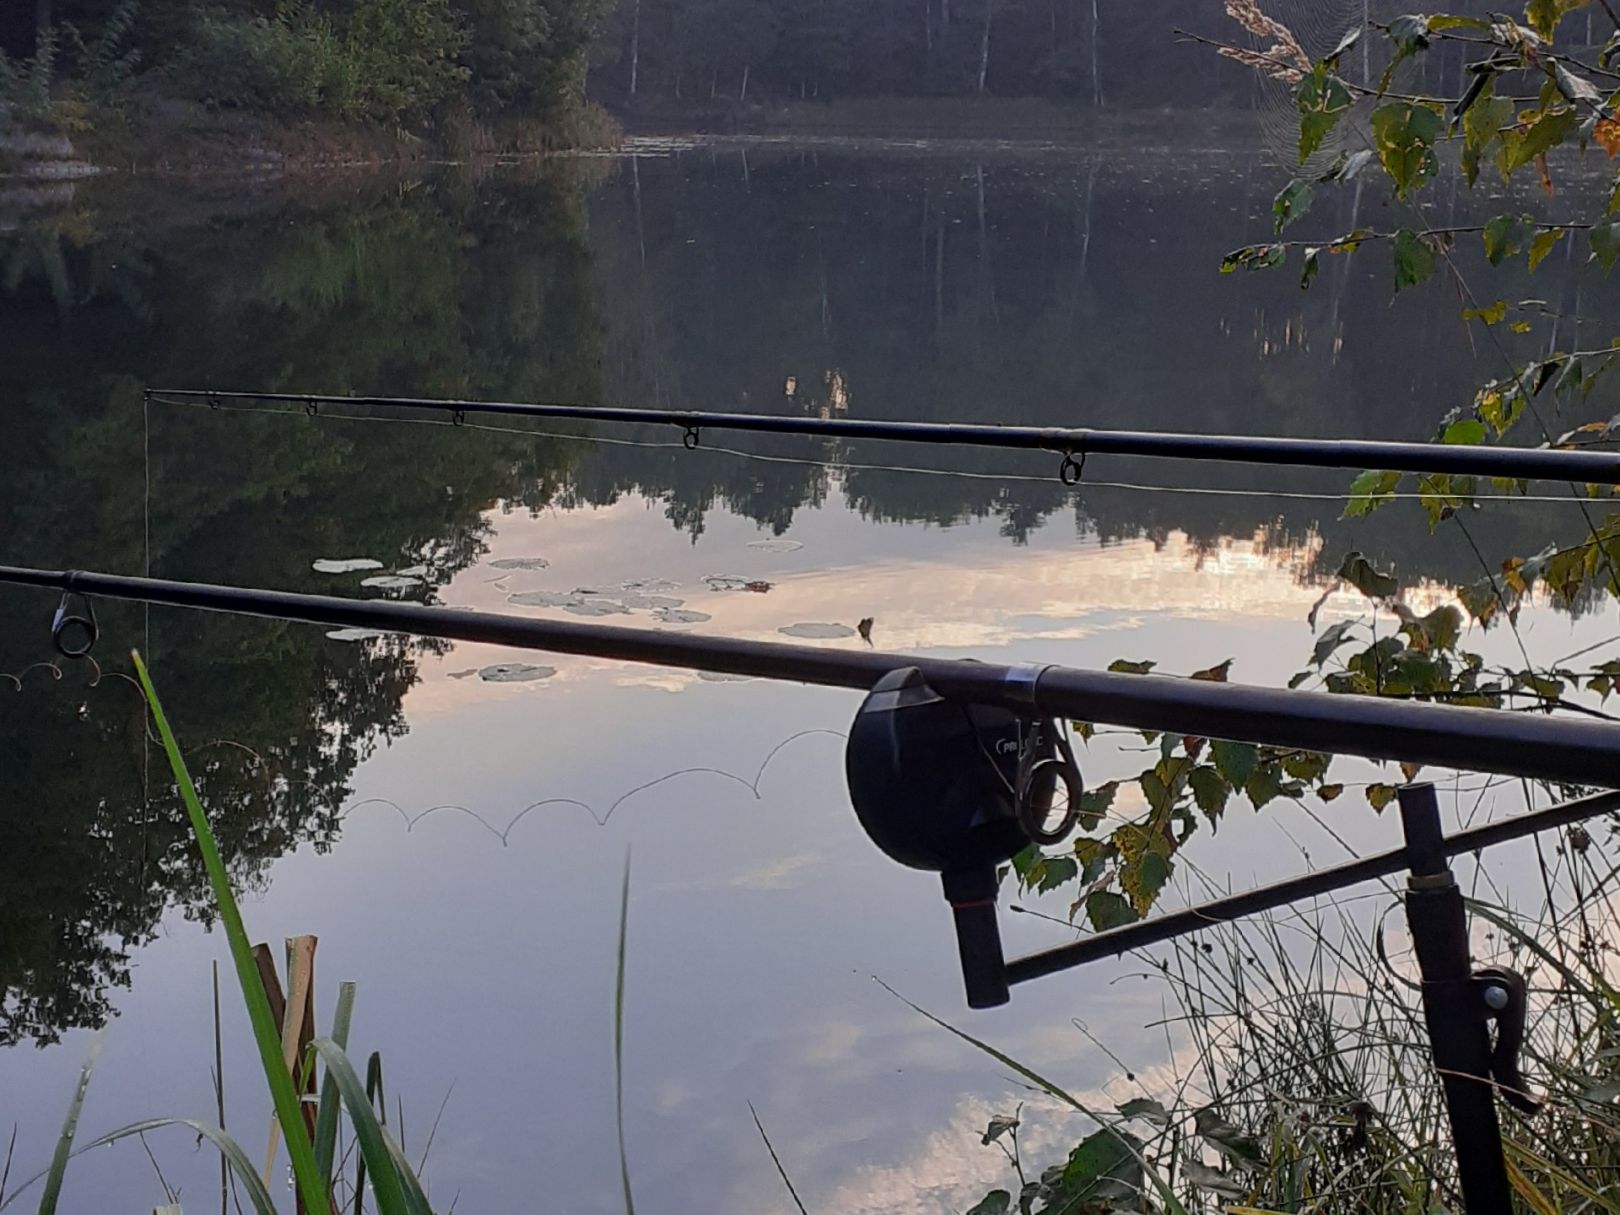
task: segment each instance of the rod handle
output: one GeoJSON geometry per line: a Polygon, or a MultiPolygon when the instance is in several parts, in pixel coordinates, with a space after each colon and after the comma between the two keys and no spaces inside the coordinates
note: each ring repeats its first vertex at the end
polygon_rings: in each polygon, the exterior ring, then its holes
{"type": "Polygon", "coordinates": [[[942,875],[945,895],[952,908],[968,1006],[974,1009],[986,1009],[1006,1005],[1010,999],[1009,981],[999,929],[996,907],[997,882],[994,868],[949,871],[942,875]]]}

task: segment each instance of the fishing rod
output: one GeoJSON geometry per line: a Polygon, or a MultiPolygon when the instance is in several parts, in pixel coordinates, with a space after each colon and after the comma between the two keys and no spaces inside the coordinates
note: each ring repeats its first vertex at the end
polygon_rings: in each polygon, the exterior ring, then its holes
{"type": "Polygon", "coordinates": [[[419,398],[178,389],[147,389],[146,399],[171,398],[220,406],[229,400],[301,405],[313,416],[324,406],[447,412],[458,426],[468,413],[678,427],[688,450],[699,448],[704,429],[1039,451],[1061,455],[1059,478],[1070,486],[1081,483],[1086,456],[1093,454],[1436,474],[1451,474],[1620,486],[1620,453],[1399,442],[1171,433],[1085,428],[1049,428],[1005,425],[907,422],[781,416],[682,410],[671,411],[544,402],[526,403],[419,398]]]}
{"type": "Polygon", "coordinates": [[[894,671],[915,669],[937,693],[957,704],[975,704],[1049,720],[1072,720],[1571,783],[1620,787],[1620,724],[1427,703],[1028,664],[1007,665],[567,622],[393,601],[365,600],[142,577],[0,566],[0,583],[53,589],[65,593],[53,630],[59,646],[78,647],[69,633],[76,628],[89,646],[97,634],[93,616],[72,612],[73,601],[95,596],[341,627],[350,627],[868,691],[894,671]]]}

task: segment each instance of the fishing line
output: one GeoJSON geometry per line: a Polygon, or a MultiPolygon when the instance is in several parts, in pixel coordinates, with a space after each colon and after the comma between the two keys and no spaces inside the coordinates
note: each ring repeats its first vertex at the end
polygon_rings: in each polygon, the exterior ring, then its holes
{"type": "MultiPolygon", "coordinates": [[[[885,472],[1000,482],[1032,483],[1052,487],[1052,477],[1025,474],[942,469],[933,467],[843,462],[766,454],[707,444],[701,450],[759,462],[825,469],[837,472],[885,472]]],[[[1320,493],[1259,489],[1187,486],[1103,480],[1088,477],[1080,484],[1061,486],[1063,496],[1079,498],[1086,489],[1104,488],[1135,492],[1197,496],[1277,499],[1339,504],[1360,500],[1367,495],[1320,493]]],[[[400,418],[342,414],[316,416],[330,420],[424,426],[654,450],[689,451],[683,442],[657,442],[525,428],[505,427],[467,421],[456,423],[427,418],[400,418]]],[[[151,399],[158,403],[213,412],[242,412],[299,420],[305,416],[291,410],[208,404],[153,395],[151,399]]],[[[1559,495],[1471,494],[1471,501],[1570,504],[1584,504],[1584,500],[1559,495]]],[[[1425,494],[1397,492],[1377,495],[1377,501],[1421,501],[1425,494]]]]}

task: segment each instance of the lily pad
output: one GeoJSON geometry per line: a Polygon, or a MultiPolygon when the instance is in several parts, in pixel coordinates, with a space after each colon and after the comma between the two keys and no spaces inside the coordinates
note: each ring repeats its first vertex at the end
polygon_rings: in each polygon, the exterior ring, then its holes
{"type": "Polygon", "coordinates": [[[697,675],[699,679],[706,682],[717,683],[749,682],[754,680],[754,677],[723,672],[699,671],[697,675]]]}
{"type": "Polygon", "coordinates": [[[770,553],[788,553],[801,550],[804,546],[801,542],[785,539],[763,539],[748,542],[747,547],[760,551],[770,553]]]}
{"type": "Polygon", "coordinates": [[[363,587],[390,590],[401,590],[422,585],[422,579],[415,577],[400,575],[378,575],[363,579],[360,585],[363,587]]]}
{"type": "Polygon", "coordinates": [[[669,610],[681,608],[684,604],[683,600],[668,596],[630,593],[618,595],[618,601],[628,608],[634,610],[669,610]]]}
{"type": "Polygon", "coordinates": [[[340,574],[368,570],[379,570],[385,568],[382,562],[367,558],[355,558],[351,559],[319,559],[313,562],[312,569],[316,572],[326,574],[340,574]]]}
{"type": "Polygon", "coordinates": [[[581,596],[572,592],[540,591],[529,591],[512,594],[507,597],[507,602],[517,606],[540,607],[569,607],[581,604],[583,600],[581,596]]]}
{"type": "Polygon", "coordinates": [[[588,598],[581,601],[565,605],[563,610],[580,616],[597,617],[625,614],[629,614],[629,610],[622,604],[615,601],[599,598],[588,598]]]}
{"type": "Polygon", "coordinates": [[[402,577],[410,577],[422,579],[426,578],[430,572],[429,566],[423,564],[419,564],[395,571],[396,574],[402,577]]]}
{"type": "Polygon", "coordinates": [[[479,674],[477,667],[465,670],[449,673],[449,678],[457,680],[462,680],[479,674]]]}
{"type": "Polygon", "coordinates": [[[326,637],[330,639],[345,642],[357,642],[387,636],[385,632],[378,630],[366,628],[342,628],[326,633],[326,637]]]}
{"type": "Polygon", "coordinates": [[[702,623],[712,620],[711,614],[698,611],[679,609],[665,609],[654,613],[654,617],[659,623],[680,625],[702,623]]]}
{"type": "Polygon", "coordinates": [[[780,627],[777,631],[790,637],[809,639],[838,639],[856,636],[856,630],[845,625],[836,623],[799,623],[780,627]]]}
{"type": "Polygon", "coordinates": [[[660,592],[678,589],[679,583],[666,578],[653,577],[627,579],[620,584],[621,589],[627,591],[654,592],[660,592]]]}
{"type": "Polygon", "coordinates": [[[496,560],[490,563],[491,567],[498,570],[539,570],[548,568],[550,563],[547,559],[536,557],[526,557],[524,558],[507,558],[496,560]]]}
{"type": "Polygon", "coordinates": [[[487,682],[508,683],[539,681],[550,678],[558,672],[555,667],[518,663],[503,663],[486,667],[478,671],[480,679],[487,682]]]}

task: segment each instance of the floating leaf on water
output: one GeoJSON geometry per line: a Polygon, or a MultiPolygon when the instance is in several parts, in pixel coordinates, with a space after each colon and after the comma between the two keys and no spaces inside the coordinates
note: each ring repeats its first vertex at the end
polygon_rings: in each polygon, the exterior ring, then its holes
{"type": "Polygon", "coordinates": [[[558,673],[555,667],[518,663],[503,663],[482,668],[477,672],[480,679],[487,682],[509,683],[518,682],[529,682],[547,679],[558,673]]]}
{"type": "Polygon", "coordinates": [[[368,570],[379,570],[385,568],[382,562],[367,558],[355,558],[351,559],[319,559],[313,562],[312,569],[316,572],[326,574],[340,574],[368,570]]]}
{"type": "Polygon", "coordinates": [[[422,585],[422,579],[415,577],[400,575],[379,575],[366,578],[359,584],[363,587],[390,590],[400,590],[422,585]]]}
{"type": "Polygon", "coordinates": [[[624,605],[615,601],[597,598],[593,598],[564,605],[563,610],[580,616],[595,617],[623,614],[630,614],[624,605]]]}
{"type": "Polygon", "coordinates": [[[387,636],[385,632],[378,630],[366,628],[342,628],[326,633],[326,637],[330,639],[345,642],[357,642],[387,636]]]}
{"type": "Polygon", "coordinates": [[[678,589],[679,583],[666,578],[651,577],[627,579],[620,584],[620,589],[627,591],[654,592],[660,592],[678,589]]]}
{"type": "Polygon", "coordinates": [[[479,672],[477,668],[473,668],[455,672],[449,673],[449,678],[459,680],[468,678],[478,674],[479,672]]]}
{"type": "Polygon", "coordinates": [[[656,620],[665,624],[690,624],[703,623],[712,620],[712,615],[698,611],[678,609],[663,609],[654,614],[656,620]]]}
{"type": "Polygon", "coordinates": [[[835,623],[798,623],[779,628],[778,632],[788,636],[811,639],[840,639],[854,636],[856,631],[848,626],[835,623]]]}
{"type": "Polygon", "coordinates": [[[579,594],[570,592],[542,591],[529,591],[512,594],[507,597],[507,602],[517,606],[540,607],[568,607],[581,604],[583,600],[579,594]]]}
{"type": "Polygon", "coordinates": [[[419,564],[395,571],[400,577],[410,577],[422,579],[427,577],[430,572],[429,567],[424,564],[419,564]]]}
{"type": "Polygon", "coordinates": [[[618,601],[631,610],[665,610],[682,608],[684,600],[667,596],[636,593],[618,595],[618,601]]]}
{"type": "Polygon", "coordinates": [[[507,558],[496,560],[490,563],[491,567],[498,570],[539,570],[548,568],[550,563],[547,559],[536,557],[526,557],[524,558],[507,558]]]}
{"type": "Polygon", "coordinates": [[[785,539],[764,539],[748,542],[747,547],[760,551],[770,553],[788,553],[801,550],[804,546],[801,542],[785,539]]]}
{"type": "Polygon", "coordinates": [[[738,575],[706,575],[701,579],[712,591],[745,590],[752,580],[747,577],[738,575]]]}
{"type": "Polygon", "coordinates": [[[721,672],[701,671],[697,673],[699,679],[706,682],[717,683],[748,682],[753,681],[754,677],[721,672]]]}

